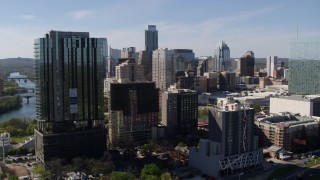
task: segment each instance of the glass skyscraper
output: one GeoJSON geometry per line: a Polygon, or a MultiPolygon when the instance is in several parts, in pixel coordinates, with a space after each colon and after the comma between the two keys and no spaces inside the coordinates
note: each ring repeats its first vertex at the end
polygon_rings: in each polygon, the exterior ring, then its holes
{"type": "Polygon", "coordinates": [[[298,94],[320,94],[320,38],[313,39],[309,38],[299,38],[292,41],[291,44],[289,66],[290,71],[289,72],[289,93],[298,94]]]}
{"type": "Polygon", "coordinates": [[[219,42],[214,52],[214,60],[213,71],[228,71],[232,68],[231,67],[230,50],[227,44],[223,41],[219,41],[219,42]]]}
{"type": "Polygon", "coordinates": [[[151,52],[157,49],[158,49],[158,32],[156,28],[156,25],[148,25],[148,30],[145,30],[145,50],[149,52],[151,52]]]}
{"type": "Polygon", "coordinates": [[[69,32],[51,31],[42,38],[36,39],[34,44],[36,84],[36,107],[38,126],[36,133],[36,151],[37,159],[41,162],[49,160],[53,157],[61,157],[70,158],[73,156],[84,156],[90,154],[102,154],[105,148],[105,131],[102,127],[100,131],[95,128],[104,120],[104,79],[106,74],[107,38],[90,38],[88,32],[69,32]],[[96,146],[90,150],[87,146],[96,146]]]}

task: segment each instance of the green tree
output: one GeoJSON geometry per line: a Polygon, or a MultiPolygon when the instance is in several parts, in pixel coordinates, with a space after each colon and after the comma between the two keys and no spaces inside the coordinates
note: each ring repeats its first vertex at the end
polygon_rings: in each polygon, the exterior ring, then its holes
{"type": "Polygon", "coordinates": [[[141,176],[144,180],[145,178],[146,180],[147,176],[151,175],[152,176],[160,176],[161,172],[159,167],[155,164],[146,164],[141,171],[141,176]]]}
{"type": "Polygon", "coordinates": [[[115,171],[111,173],[111,180],[134,180],[134,176],[126,172],[115,171]]]}
{"type": "Polygon", "coordinates": [[[163,180],[172,180],[173,179],[170,173],[168,172],[164,172],[163,174],[162,172],[160,179],[163,180]]]}
{"type": "Polygon", "coordinates": [[[98,161],[97,164],[96,162],[92,168],[91,172],[94,174],[107,174],[111,173],[114,168],[113,164],[109,162],[104,162],[98,161]]]}
{"type": "Polygon", "coordinates": [[[16,176],[9,176],[8,180],[18,180],[20,179],[16,176]]]}
{"type": "Polygon", "coordinates": [[[33,173],[39,175],[41,179],[46,179],[50,177],[50,173],[47,171],[46,170],[44,166],[45,165],[40,164],[36,164],[33,168],[33,173]]]}

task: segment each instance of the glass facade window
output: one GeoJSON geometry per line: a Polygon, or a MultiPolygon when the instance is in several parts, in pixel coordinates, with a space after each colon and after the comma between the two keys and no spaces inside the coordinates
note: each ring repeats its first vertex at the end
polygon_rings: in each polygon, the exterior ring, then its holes
{"type": "Polygon", "coordinates": [[[289,67],[290,71],[289,72],[289,77],[290,81],[288,82],[289,86],[289,93],[298,94],[320,94],[320,80],[319,82],[320,76],[320,38],[307,39],[309,38],[299,38],[292,41],[291,43],[289,67]]]}

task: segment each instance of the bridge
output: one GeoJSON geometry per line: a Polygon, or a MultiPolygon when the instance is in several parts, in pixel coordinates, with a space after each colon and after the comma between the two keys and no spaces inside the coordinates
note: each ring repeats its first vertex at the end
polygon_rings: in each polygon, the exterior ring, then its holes
{"type": "Polygon", "coordinates": [[[27,100],[27,104],[29,104],[29,100],[30,98],[35,96],[35,94],[33,93],[25,93],[23,94],[16,94],[19,96],[23,98],[26,98],[27,100]]]}
{"type": "Polygon", "coordinates": [[[13,76],[9,76],[5,79],[10,80],[19,80],[20,83],[20,80],[24,80],[26,83],[27,79],[31,80],[35,80],[37,78],[26,77],[28,76],[22,75],[17,75],[13,76]]]}

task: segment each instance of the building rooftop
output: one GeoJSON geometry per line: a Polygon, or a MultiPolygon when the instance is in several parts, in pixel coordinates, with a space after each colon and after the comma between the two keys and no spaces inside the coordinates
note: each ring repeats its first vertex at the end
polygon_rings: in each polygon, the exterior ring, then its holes
{"type": "Polygon", "coordinates": [[[288,96],[281,96],[275,97],[273,98],[285,99],[290,100],[303,101],[307,102],[320,101],[320,95],[292,95],[288,96]]]}

